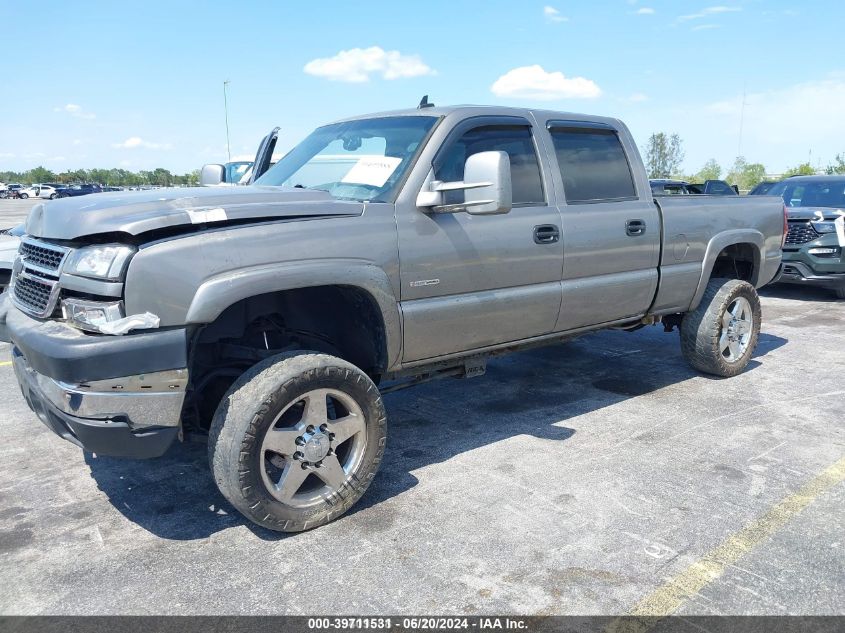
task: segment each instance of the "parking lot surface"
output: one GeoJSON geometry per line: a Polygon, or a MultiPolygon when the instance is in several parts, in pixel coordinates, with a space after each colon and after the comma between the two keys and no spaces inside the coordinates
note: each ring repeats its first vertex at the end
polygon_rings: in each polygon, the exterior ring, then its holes
{"type": "Polygon", "coordinates": [[[388,451],[379,475],[361,503],[346,517],[309,533],[280,535],[251,526],[229,507],[213,485],[202,445],[178,445],[160,460],[132,462],[88,455],[50,433],[27,408],[14,381],[8,345],[0,345],[0,613],[6,614],[205,614],[408,613],[619,614],[645,607],[691,614],[844,614],[845,396],[842,373],[845,344],[845,305],[823,292],[780,287],[763,291],[764,326],[756,356],[745,374],[724,381],[695,374],[681,359],[677,335],[655,327],[632,333],[609,331],[491,361],[485,378],[434,382],[386,396],[389,419],[388,451]],[[672,579],[692,588],[678,599],[672,579]]]}
{"type": "Polygon", "coordinates": [[[0,199],[0,230],[9,229],[23,222],[33,206],[40,201],[29,199],[25,200],[11,199],[0,199]]]}

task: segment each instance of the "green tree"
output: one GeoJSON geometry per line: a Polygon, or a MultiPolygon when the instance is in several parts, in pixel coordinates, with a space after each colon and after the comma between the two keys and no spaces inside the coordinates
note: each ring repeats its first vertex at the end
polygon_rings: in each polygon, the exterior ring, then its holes
{"type": "Polygon", "coordinates": [[[692,178],[692,182],[703,182],[707,180],[716,180],[720,178],[722,171],[721,167],[716,160],[711,158],[704,165],[692,178]]]}
{"type": "Polygon", "coordinates": [[[740,190],[747,191],[751,189],[765,179],[766,169],[764,165],[760,163],[748,163],[744,157],[740,156],[736,158],[733,166],[725,178],[729,183],[737,185],[740,190]]]}
{"type": "Polygon", "coordinates": [[[815,169],[811,166],[809,162],[805,162],[789,169],[784,172],[783,177],[786,177],[798,175],[815,175],[815,169]]]}
{"type": "Polygon", "coordinates": [[[682,142],[678,134],[674,133],[670,135],[660,132],[651,135],[648,142],[646,164],[649,178],[667,178],[679,175],[681,164],[684,158],[684,152],[682,148],[682,142]]]}
{"type": "Polygon", "coordinates": [[[835,158],[835,162],[828,165],[826,169],[826,173],[830,175],[845,174],[845,154],[837,154],[835,158]]]}
{"type": "Polygon", "coordinates": [[[55,173],[41,166],[35,168],[30,170],[25,174],[23,179],[30,183],[38,183],[55,182],[56,178],[57,178],[55,173]]]}

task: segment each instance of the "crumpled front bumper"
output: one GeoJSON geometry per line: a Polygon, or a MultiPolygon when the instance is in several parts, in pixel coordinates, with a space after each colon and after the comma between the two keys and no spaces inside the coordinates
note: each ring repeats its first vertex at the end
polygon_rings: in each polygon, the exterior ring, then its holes
{"type": "MultiPolygon", "coordinates": [[[[103,390],[108,384],[73,385],[61,382],[40,374],[30,367],[20,350],[15,347],[12,352],[14,370],[25,400],[43,423],[59,436],[88,451],[103,455],[136,458],[150,458],[162,455],[178,435],[180,415],[188,371],[168,372],[168,376],[144,376],[147,385],[153,380],[169,379],[171,392],[124,391],[120,389],[103,390]],[[143,424],[134,424],[133,419],[143,420],[143,424]]],[[[101,382],[116,385],[135,382],[134,388],[140,389],[139,376],[101,382]]]]}

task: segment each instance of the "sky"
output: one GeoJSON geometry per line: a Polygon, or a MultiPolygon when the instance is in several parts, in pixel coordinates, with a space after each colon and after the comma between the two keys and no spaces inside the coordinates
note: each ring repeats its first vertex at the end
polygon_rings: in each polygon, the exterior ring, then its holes
{"type": "Polygon", "coordinates": [[[805,161],[823,167],[845,149],[845,57],[841,43],[845,4],[840,0],[585,0],[509,1],[343,2],[339,1],[215,2],[15,2],[0,0],[5,25],[0,42],[5,77],[0,84],[0,170],[23,170],[42,165],[53,170],[117,166],[135,171],[163,167],[179,174],[228,158],[223,83],[227,80],[229,135],[232,158],[252,157],[261,138],[275,126],[281,126],[279,149],[287,150],[322,123],[353,115],[415,106],[425,93],[436,104],[496,104],[615,116],[627,122],[642,152],[652,132],[678,133],[683,141],[686,173],[694,173],[711,157],[727,170],[739,153],[775,174],[805,161]]]}

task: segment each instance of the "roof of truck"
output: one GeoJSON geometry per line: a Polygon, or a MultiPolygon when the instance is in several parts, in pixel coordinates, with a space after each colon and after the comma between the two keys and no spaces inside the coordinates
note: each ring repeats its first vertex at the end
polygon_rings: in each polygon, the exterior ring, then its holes
{"type": "Polygon", "coordinates": [[[476,116],[525,116],[530,112],[542,118],[560,118],[568,120],[587,121],[608,123],[615,126],[621,123],[618,119],[587,114],[531,108],[507,107],[503,106],[462,104],[464,105],[437,106],[421,108],[412,108],[359,115],[343,118],[332,123],[372,118],[378,118],[398,116],[433,116],[437,117],[457,114],[476,116]]]}

